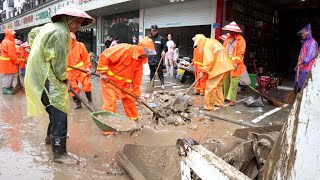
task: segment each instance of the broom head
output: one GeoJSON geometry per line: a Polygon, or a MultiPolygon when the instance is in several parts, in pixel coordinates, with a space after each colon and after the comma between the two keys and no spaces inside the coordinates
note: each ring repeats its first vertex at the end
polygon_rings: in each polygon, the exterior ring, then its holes
{"type": "Polygon", "coordinates": [[[292,91],[284,98],[285,102],[291,105],[293,104],[296,98],[296,94],[295,91],[292,91]]]}

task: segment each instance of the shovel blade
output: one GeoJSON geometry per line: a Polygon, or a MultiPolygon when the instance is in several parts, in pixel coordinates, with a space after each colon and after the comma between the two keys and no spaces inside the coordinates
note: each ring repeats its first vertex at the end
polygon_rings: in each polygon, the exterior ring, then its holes
{"type": "Polygon", "coordinates": [[[186,110],[188,106],[188,102],[191,97],[191,96],[184,94],[180,92],[176,95],[176,98],[173,104],[173,107],[177,110],[175,111],[180,111],[182,112],[186,110]]]}

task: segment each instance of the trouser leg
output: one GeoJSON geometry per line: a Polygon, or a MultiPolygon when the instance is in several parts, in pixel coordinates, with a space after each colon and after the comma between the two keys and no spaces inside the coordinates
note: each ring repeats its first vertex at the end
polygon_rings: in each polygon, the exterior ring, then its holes
{"type": "Polygon", "coordinates": [[[123,97],[122,102],[123,106],[126,114],[128,118],[129,118],[136,121],[138,118],[138,112],[136,107],[135,100],[131,97],[128,96],[124,98],[123,97]]]}
{"type": "Polygon", "coordinates": [[[230,80],[231,78],[229,90],[227,96],[226,100],[227,99],[231,101],[235,101],[236,99],[238,89],[239,77],[231,77],[230,80]]]}
{"type": "Polygon", "coordinates": [[[156,69],[156,66],[154,65],[149,65],[150,73],[150,82],[154,76],[156,72],[155,73],[156,69]]]}
{"type": "Polygon", "coordinates": [[[231,79],[230,72],[228,72],[226,78],[226,79],[223,85],[223,91],[225,99],[226,99],[230,100],[227,98],[229,91],[231,79]]]}

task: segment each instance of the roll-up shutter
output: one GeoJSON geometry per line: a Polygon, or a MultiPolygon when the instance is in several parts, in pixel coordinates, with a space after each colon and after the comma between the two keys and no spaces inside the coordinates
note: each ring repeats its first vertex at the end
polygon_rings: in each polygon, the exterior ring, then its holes
{"type": "Polygon", "coordinates": [[[145,9],[145,28],[147,29],[151,27],[151,25],[156,24],[161,28],[166,27],[174,27],[189,26],[206,25],[210,25],[213,21],[213,16],[216,9],[216,5],[214,0],[196,0],[192,1],[182,2],[177,3],[173,3],[169,5],[156,7],[154,8],[145,9]]]}

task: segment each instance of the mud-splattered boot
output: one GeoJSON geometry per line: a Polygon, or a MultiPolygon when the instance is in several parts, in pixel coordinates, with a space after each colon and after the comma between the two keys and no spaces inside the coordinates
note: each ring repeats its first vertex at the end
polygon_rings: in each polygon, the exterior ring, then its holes
{"type": "Polygon", "coordinates": [[[164,79],[161,79],[161,89],[164,90],[165,88],[164,83],[164,79]]]}
{"type": "Polygon", "coordinates": [[[53,154],[53,162],[66,165],[74,165],[79,163],[79,161],[75,158],[69,155],[66,150],[66,141],[67,137],[66,136],[60,137],[56,137],[51,135],[52,148],[53,154]]]}
{"type": "Polygon", "coordinates": [[[14,92],[13,93],[13,88],[7,88],[3,87],[3,94],[13,94],[14,92]]]}
{"type": "Polygon", "coordinates": [[[73,101],[74,101],[76,105],[75,104],[74,109],[78,109],[82,108],[81,101],[75,97],[73,97],[73,101]]]}

